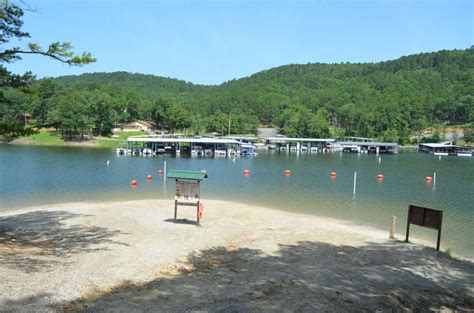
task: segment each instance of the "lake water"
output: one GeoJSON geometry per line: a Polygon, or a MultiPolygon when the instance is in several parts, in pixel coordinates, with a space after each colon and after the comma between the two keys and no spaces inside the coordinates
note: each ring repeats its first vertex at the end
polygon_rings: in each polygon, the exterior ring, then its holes
{"type": "MultiPolygon", "coordinates": [[[[474,158],[444,157],[440,160],[435,156],[413,153],[403,153],[396,155],[381,155],[381,163],[378,156],[350,154],[287,154],[274,151],[262,152],[256,157],[238,158],[234,161],[227,158],[197,158],[175,157],[168,155],[147,158],[143,157],[117,156],[114,149],[104,149],[0,145],[0,211],[60,202],[94,201],[140,199],[170,199],[170,211],[174,194],[174,182],[169,180],[165,183],[156,172],[163,167],[163,161],[167,161],[168,169],[208,170],[209,178],[203,182],[201,191],[203,199],[219,199],[261,205],[294,212],[339,218],[366,225],[371,225],[388,231],[391,215],[397,215],[397,238],[404,239],[408,203],[444,210],[444,216],[441,249],[450,249],[454,254],[474,259],[474,158]],[[424,177],[433,176],[433,171],[437,174],[436,184],[426,184],[424,177]],[[357,170],[357,196],[353,196],[353,172],[357,170]],[[138,180],[137,189],[131,189],[130,182],[133,178],[138,180]],[[290,178],[283,175],[284,169],[290,169],[293,174],[290,178]],[[337,177],[334,181],[328,176],[331,171],[337,172],[337,177]],[[386,178],[381,182],[377,181],[376,174],[383,174],[386,178]],[[252,171],[250,176],[242,175],[244,168],[252,171]],[[155,177],[150,183],[146,179],[149,173],[155,177]],[[110,166],[105,164],[110,159],[110,166]]],[[[426,239],[436,244],[436,231],[413,226],[411,236],[426,239]]]]}

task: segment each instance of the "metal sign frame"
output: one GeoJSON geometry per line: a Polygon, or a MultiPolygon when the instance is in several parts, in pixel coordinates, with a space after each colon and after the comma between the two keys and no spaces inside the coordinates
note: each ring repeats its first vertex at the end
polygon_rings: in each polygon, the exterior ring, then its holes
{"type": "Polygon", "coordinates": [[[406,235],[406,242],[410,241],[409,240],[410,225],[412,224],[427,228],[438,230],[437,245],[435,249],[439,251],[440,246],[441,234],[442,225],[443,211],[429,208],[421,207],[413,205],[409,205],[408,210],[407,224],[406,235]]]}

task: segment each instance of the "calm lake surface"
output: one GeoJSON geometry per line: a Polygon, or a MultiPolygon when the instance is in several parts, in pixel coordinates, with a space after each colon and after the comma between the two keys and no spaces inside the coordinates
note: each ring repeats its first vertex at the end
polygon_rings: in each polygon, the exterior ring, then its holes
{"type": "MultiPolygon", "coordinates": [[[[441,249],[450,249],[454,254],[474,259],[474,158],[442,157],[413,153],[403,153],[396,155],[381,155],[381,163],[378,156],[334,153],[330,154],[284,153],[261,151],[257,157],[244,157],[233,160],[226,158],[190,158],[169,156],[147,157],[117,156],[114,149],[102,149],[59,147],[41,147],[0,145],[0,212],[26,207],[54,203],[85,201],[116,201],[134,199],[170,199],[170,215],[174,193],[174,182],[169,180],[165,183],[156,172],[163,167],[163,161],[167,161],[168,169],[208,170],[209,178],[202,183],[202,199],[218,199],[262,205],[288,211],[338,218],[387,230],[387,237],[391,215],[397,215],[397,238],[404,239],[408,203],[444,210],[444,216],[441,249]],[[436,184],[426,184],[424,177],[433,176],[433,171],[437,174],[436,184]],[[357,188],[355,198],[353,194],[353,172],[357,170],[357,188]],[[131,179],[138,179],[138,188],[132,189],[130,185],[131,179]],[[284,169],[290,169],[293,174],[290,178],[283,175],[284,169]],[[377,181],[376,174],[383,174],[385,178],[382,183],[377,181]],[[328,176],[331,171],[337,172],[337,177],[334,181],[328,176]],[[252,171],[250,176],[241,175],[244,168],[252,171]],[[155,177],[150,183],[146,179],[149,173],[155,177]],[[110,159],[110,166],[105,165],[110,159]]],[[[435,245],[437,232],[412,226],[412,236],[429,240],[435,245]]]]}

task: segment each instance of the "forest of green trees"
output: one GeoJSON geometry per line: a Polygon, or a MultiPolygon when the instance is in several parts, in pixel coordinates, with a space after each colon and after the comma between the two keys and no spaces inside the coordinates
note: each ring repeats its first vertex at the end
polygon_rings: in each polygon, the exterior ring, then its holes
{"type": "Polygon", "coordinates": [[[411,136],[427,128],[447,124],[468,124],[474,121],[474,47],[469,49],[417,54],[386,62],[358,64],[321,64],[287,65],[260,72],[251,76],[226,82],[216,86],[198,85],[174,79],[126,72],[96,73],[37,80],[26,88],[1,87],[0,116],[4,124],[23,125],[26,111],[36,119],[35,127],[55,127],[65,138],[87,133],[109,135],[113,125],[139,119],[152,121],[170,131],[192,134],[227,131],[230,116],[233,133],[252,133],[258,126],[278,127],[284,135],[304,137],[337,137],[345,135],[372,137],[393,142],[408,143],[411,136]]]}

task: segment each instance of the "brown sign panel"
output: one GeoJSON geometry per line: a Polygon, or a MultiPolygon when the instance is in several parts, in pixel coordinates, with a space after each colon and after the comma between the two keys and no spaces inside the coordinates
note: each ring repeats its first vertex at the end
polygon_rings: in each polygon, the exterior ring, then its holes
{"type": "Polygon", "coordinates": [[[441,228],[442,216],[442,211],[438,210],[410,205],[409,208],[409,213],[410,223],[413,224],[438,230],[441,228]]]}
{"type": "Polygon", "coordinates": [[[407,224],[406,240],[408,243],[409,236],[410,224],[412,224],[424,227],[438,230],[437,250],[439,250],[440,244],[442,221],[443,211],[427,208],[411,205],[409,205],[407,224]]]}

